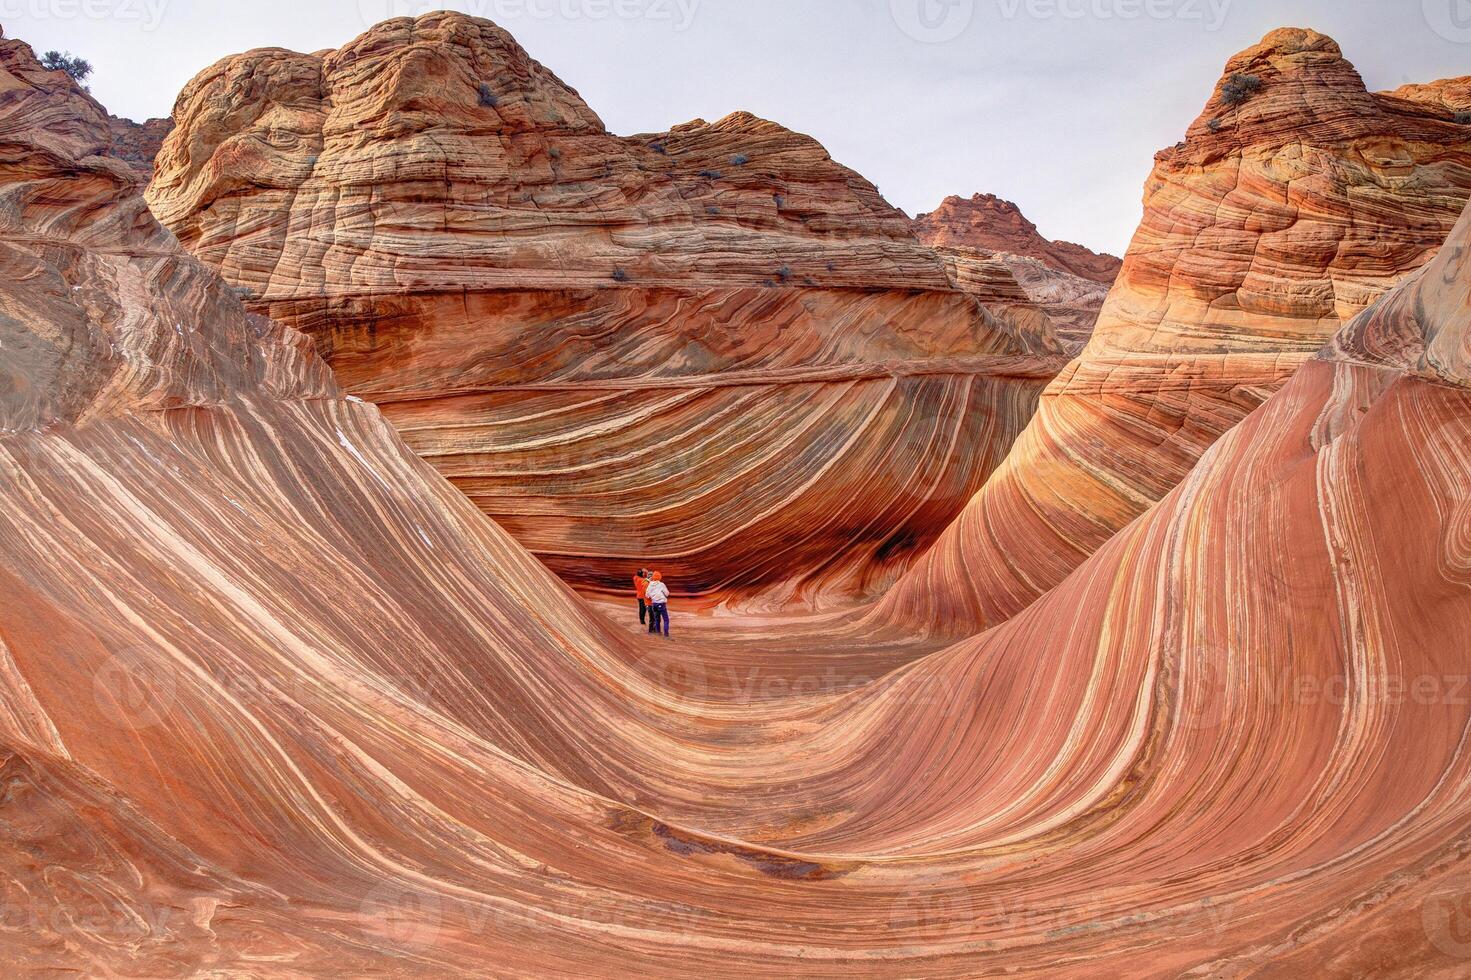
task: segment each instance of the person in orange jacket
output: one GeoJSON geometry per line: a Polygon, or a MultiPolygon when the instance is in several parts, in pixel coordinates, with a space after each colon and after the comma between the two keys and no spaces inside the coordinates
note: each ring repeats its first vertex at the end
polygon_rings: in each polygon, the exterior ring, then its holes
{"type": "Polygon", "coordinates": [[[638,602],[640,625],[645,624],[648,612],[647,601],[647,589],[650,582],[648,569],[640,569],[635,575],[633,579],[634,588],[638,602]]]}
{"type": "Polygon", "coordinates": [[[669,591],[663,580],[662,573],[654,572],[646,590],[646,597],[651,613],[649,632],[656,635],[662,633],[665,638],[669,638],[670,622],[668,609],[669,591]]]}

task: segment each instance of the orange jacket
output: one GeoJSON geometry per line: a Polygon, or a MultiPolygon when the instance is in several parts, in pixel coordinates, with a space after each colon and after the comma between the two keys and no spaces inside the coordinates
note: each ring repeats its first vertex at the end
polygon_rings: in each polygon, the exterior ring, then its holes
{"type": "Polygon", "coordinates": [[[642,599],[646,598],[647,589],[649,580],[635,574],[633,581],[637,598],[642,599]]]}

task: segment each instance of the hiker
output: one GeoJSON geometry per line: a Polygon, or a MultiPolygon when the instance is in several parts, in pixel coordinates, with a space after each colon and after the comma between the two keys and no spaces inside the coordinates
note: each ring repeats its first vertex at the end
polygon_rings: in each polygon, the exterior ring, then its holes
{"type": "Polygon", "coordinates": [[[634,587],[638,603],[640,625],[646,624],[648,612],[647,589],[650,581],[648,569],[640,569],[633,578],[634,587]]]}
{"type": "Polygon", "coordinates": [[[656,635],[661,632],[665,638],[669,637],[670,622],[668,609],[669,591],[662,579],[662,573],[654,572],[646,590],[646,595],[651,613],[649,627],[649,632],[656,635]]]}

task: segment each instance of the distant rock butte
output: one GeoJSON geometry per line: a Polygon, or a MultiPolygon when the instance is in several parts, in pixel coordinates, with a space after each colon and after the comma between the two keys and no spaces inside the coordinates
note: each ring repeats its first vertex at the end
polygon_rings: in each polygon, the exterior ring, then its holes
{"type": "Polygon", "coordinates": [[[155,159],[164,141],[173,128],[173,120],[169,118],[154,118],[142,123],[115,116],[108,116],[108,123],[111,134],[111,152],[113,156],[134,166],[146,180],[152,177],[155,159]]]}
{"type": "Polygon", "coordinates": [[[915,238],[908,219],[812,139],[746,113],[631,138],[611,136],[585,102],[493,24],[456,13],[386,21],[339,50],[307,55],[267,48],[225,59],[198,75],[181,94],[147,199],[160,219],[249,298],[250,306],[314,337],[346,389],[378,403],[420,453],[567,580],[586,589],[623,590],[633,568],[656,564],[684,595],[808,602],[823,594],[865,595],[885,585],[932,541],[997,466],[1064,358],[1051,325],[1011,286],[994,312],[951,282],[942,259],[915,238]]]}
{"type": "Polygon", "coordinates": [[[1006,620],[1063,580],[1083,560],[1181,480],[1210,445],[1279,387],[1347,321],[1436,254],[1471,194],[1471,132],[1438,100],[1464,88],[1460,81],[1421,86],[1411,95],[1372,95],[1332,40],[1312,31],[1285,28],[1231,60],[1209,103],[1182,143],[1159,154],[1145,192],[1145,214],[1087,348],[1049,387],[1033,420],[1008,459],[930,554],[885,599],[879,618],[963,634],[1006,620]],[[1228,99],[1228,89],[1242,89],[1245,99],[1228,99]]]}
{"type": "Polygon", "coordinates": [[[990,194],[975,194],[969,199],[955,196],[947,197],[935,211],[914,218],[916,232],[921,241],[934,246],[967,248],[987,252],[1002,252],[1035,258],[1060,271],[1108,286],[1114,283],[1123,261],[1112,255],[1098,253],[1071,242],[1049,240],[1042,236],[1034,223],[1025,217],[1016,204],[990,194]]]}
{"type": "Polygon", "coordinates": [[[1433,108],[1445,109],[1454,113],[1471,112],[1471,75],[1457,78],[1443,80],[1428,84],[1407,84],[1395,90],[1383,94],[1389,96],[1427,105],[1433,108]]]}
{"type": "Polygon", "coordinates": [[[1021,289],[1024,303],[1045,313],[1062,345],[1071,355],[1079,352],[1089,339],[1104,301],[1120,267],[1121,260],[1070,243],[1046,241],[1014,204],[991,195],[976,195],[969,199],[949,197],[937,211],[914,219],[915,234],[943,256],[954,284],[973,293],[983,302],[990,303],[989,284],[1000,278],[1015,280],[1021,289]]]}

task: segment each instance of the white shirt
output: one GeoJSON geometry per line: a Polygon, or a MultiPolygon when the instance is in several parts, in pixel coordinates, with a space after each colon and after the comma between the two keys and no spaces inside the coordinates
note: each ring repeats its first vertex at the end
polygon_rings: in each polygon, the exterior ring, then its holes
{"type": "Polygon", "coordinates": [[[667,604],[669,597],[669,591],[666,585],[661,581],[651,581],[647,587],[646,592],[646,598],[649,603],[656,604],[667,604]]]}

